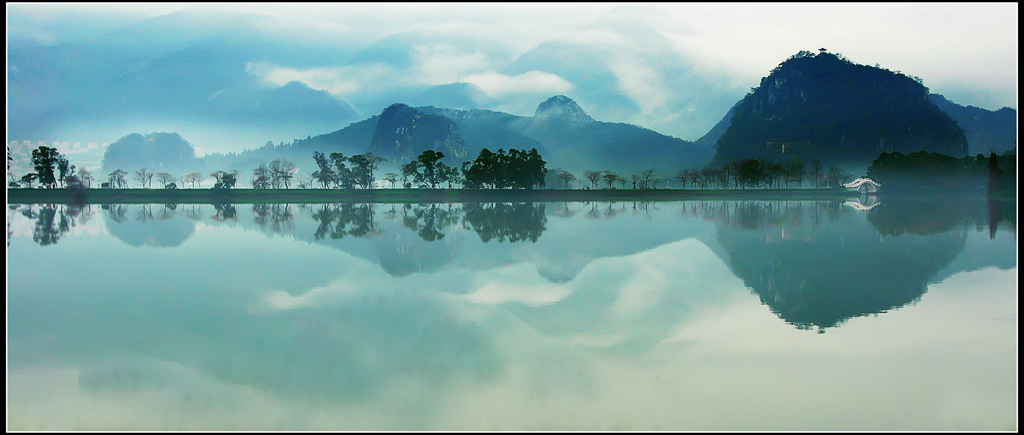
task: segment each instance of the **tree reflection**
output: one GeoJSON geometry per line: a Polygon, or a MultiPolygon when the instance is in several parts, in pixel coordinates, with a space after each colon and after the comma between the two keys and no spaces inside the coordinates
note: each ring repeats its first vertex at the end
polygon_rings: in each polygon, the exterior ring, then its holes
{"type": "Polygon", "coordinates": [[[1015,229],[1015,202],[1005,202],[977,197],[944,197],[908,196],[897,200],[883,201],[868,212],[868,220],[881,235],[896,235],[907,234],[924,235],[942,233],[967,224],[972,224],[980,228],[989,227],[990,237],[995,236],[995,230],[1001,222],[1010,223],[1015,229]]]}
{"type": "Polygon", "coordinates": [[[233,204],[221,203],[214,203],[215,215],[211,218],[220,222],[231,220],[237,220],[237,210],[233,204]]]}
{"type": "MultiPolygon", "coordinates": [[[[19,210],[24,217],[35,220],[33,228],[32,240],[42,246],[55,245],[61,238],[80,222],[85,224],[92,215],[92,209],[90,205],[79,203],[72,204],[42,204],[11,208],[11,212],[19,210]]],[[[8,227],[8,247],[13,232],[11,228],[9,218],[8,227]]]]}
{"type": "Polygon", "coordinates": [[[374,208],[369,204],[339,203],[341,204],[322,204],[319,209],[311,217],[320,224],[314,234],[315,240],[323,240],[327,235],[332,239],[341,239],[348,236],[365,238],[380,234],[380,230],[374,219],[374,208]]]}
{"type": "Polygon", "coordinates": [[[433,203],[431,204],[413,206],[407,203],[403,209],[402,221],[403,226],[416,232],[419,237],[428,242],[443,239],[445,235],[443,231],[459,222],[462,208],[453,208],[451,204],[441,205],[433,203]]]}
{"type": "Polygon", "coordinates": [[[472,203],[466,204],[463,222],[463,226],[476,232],[485,243],[495,238],[500,243],[507,241],[511,243],[528,240],[535,243],[545,230],[546,221],[545,204],[521,203],[494,203],[488,204],[472,203]]]}

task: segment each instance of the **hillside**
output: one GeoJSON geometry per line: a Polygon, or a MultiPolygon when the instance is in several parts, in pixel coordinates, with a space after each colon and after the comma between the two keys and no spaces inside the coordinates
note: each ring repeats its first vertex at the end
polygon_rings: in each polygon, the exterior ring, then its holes
{"type": "Polygon", "coordinates": [[[963,106],[950,101],[940,94],[929,94],[929,100],[955,120],[964,131],[968,142],[968,155],[982,154],[987,156],[991,151],[1000,154],[1016,149],[1017,125],[1017,111],[1007,107],[992,111],[973,106],[963,106]]]}
{"type": "Polygon", "coordinates": [[[822,51],[817,54],[804,51],[786,60],[760,81],[760,85],[739,102],[727,129],[718,140],[715,161],[720,164],[742,159],[783,160],[795,157],[808,161],[816,159],[828,164],[863,165],[870,162],[882,152],[898,151],[904,153],[927,151],[961,157],[968,151],[964,129],[928,99],[928,89],[916,79],[880,68],[855,64],[838,55],[822,51]]]}
{"type": "Polygon", "coordinates": [[[392,168],[412,160],[425,149],[444,151],[450,164],[458,165],[463,161],[472,161],[484,147],[494,151],[501,149],[537,149],[546,161],[548,169],[557,167],[576,172],[591,170],[613,170],[625,175],[651,168],[666,176],[680,169],[700,167],[711,161],[714,152],[710,148],[630,124],[595,121],[571,98],[559,95],[550,98],[539,104],[534,116],[526,117],[488,110],[460,110],[429,106],[414,108],[401,103],[392,105],[379,114],[336,131],[276,145],[269,143],[260,148],[236,154],[214,154],[203,157],[207,168],[227,168],[245,172],[263,162],[283,157],[297,164],[302,174],[312,170],[312,155],[315,150],[325,153],[340,152],[346,155],[370,152],[388,159],[387,167],[392,168]]]}

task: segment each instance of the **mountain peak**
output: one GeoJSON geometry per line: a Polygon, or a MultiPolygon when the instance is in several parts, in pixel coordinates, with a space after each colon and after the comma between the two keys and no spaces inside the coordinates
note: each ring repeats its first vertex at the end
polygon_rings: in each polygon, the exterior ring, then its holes
{"type": "Polygon", "coordinates": [[[575,101],[568,97],[563,95],[556,95],[539,104],[536,110],[534,118],[539,119],[559,119],[574,123],[588,123],[594,121],[575,101]]]}

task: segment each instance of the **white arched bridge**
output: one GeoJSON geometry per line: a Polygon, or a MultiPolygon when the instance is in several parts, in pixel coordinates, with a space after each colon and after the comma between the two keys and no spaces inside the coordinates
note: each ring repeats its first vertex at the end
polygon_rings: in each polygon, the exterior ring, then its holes
{"type": "Polygon", "coordinates": [[[881,186],[881,184],[867,177],[860,177],[842,185],[845,188],[858,191],[861,193],[867,193],[869,194],[876,193],[881,186]]]}

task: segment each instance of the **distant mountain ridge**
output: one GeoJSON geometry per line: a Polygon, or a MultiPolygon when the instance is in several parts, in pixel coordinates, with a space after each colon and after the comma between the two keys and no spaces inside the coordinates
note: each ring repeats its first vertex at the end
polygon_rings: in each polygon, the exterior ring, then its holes
{"type": "MultiPolygon", "coordinates": [[[[703,165],[711,160],[712,149],[630,124],[595,121],[571,98],[559,94],[538,105],[537,116],[525,117],[489,110],[466,110],[439,108],[430,106],[415,108],[399,103],[390,106],[380,114],[337,131],[274,147],[261,148],[258,154],[265,160],[275,155],[289,155],[297,159],[301,168],[316,150],[324,153],[339,152],[349,155],[368,151],[388,159],[391,164],[401,164],[412,160],[426,148],[441,151],[459,161],[472,161],[484,147],[494,151],[501,149],[538,149],[550,168],[561,167],[571,171],[600,170],[614,170],[624,174],[654,167],[666,175],[675,170],[703,165]]],[[[244,152],[239,157],[252,156],[257,153],[244,152]]]]}
{"type": "Polygon", "coordinates": [[[971,106],[963,106],[950,101],[940,94],[929,94],[929,100],[955,120],[964,131],[968,142],[968,155],[982,154],[987,155],[992,152],[999,154],[1016,149],[1017,127],[1018,116],[1016,110],[1006,107],[993,111],[971,106]]]}

